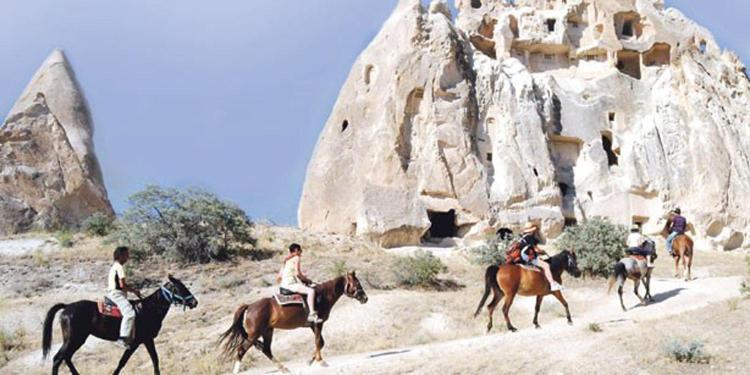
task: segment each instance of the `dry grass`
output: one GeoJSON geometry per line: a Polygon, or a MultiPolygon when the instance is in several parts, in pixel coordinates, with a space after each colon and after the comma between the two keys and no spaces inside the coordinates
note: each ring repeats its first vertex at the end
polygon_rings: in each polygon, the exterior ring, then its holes
{"type": "MultiPolygon", "coordinates": [[[[302,264],[308,275],[317,281],[329,279],[345,271],[356,270],[371,300],[364,306],[344,297],[335,308],[325,331],[326,341],[325,356],[380,350],[484,335],[487,316],[484,312],[476,320],[472,316],[484,288],[484,269],[457,255],[445,260],[447,269],[439,278],[452,280],[464,287],[446,291],[396,289],[396,281],[388,268],[396,257],[369,243],[341,236],[309,234],[295,229],[258,225],[255,229],[258,249],[273,256],[259,260],[243,256],[231,262],[189,266],[159,262],[133,264],[135,278],[149,292],[170,273],[183,280],[199,299],[199,308],[185,312],[175,309],[169,313],[157,342],[163,373],[213,374],[229,371],[232,364],[219,361],[215,341],[219,333],[229,326],[232,313],[238,305],[269,295],[288,244],[300,242],[305,250],[302,264]]],[[[673,373],[688,371],[717,371],[735,372],[749,361],[729,353],[746,353],[749,348],[742,342],[742,330],[728,328],[741,327],[750,315],[749,300],[737,300],[720,309],[709,307],[673,318],[635,325],[632,334],[611,336],[609,327],[594,335],[588,323],[581,321],[579,332],[586,335],[585,361],[565,362],[558,368],[533,358],[519,358],[516,370],[526,372],[596,373],[609,371],[614,363],[634,372],[673,373]],[[700,338],[706,342],[706,348],[714,357],[710,365],[681,364],[665,358],[663,346],[672,337],[700,338]]],[[[50,253],[36,253],[20,257],[0,257],[0,272],[14,277],[0,279],[0,315],[19,317],[28,333],[22,350],[14,351],[11,360],[39,348],[38,328],[44,313],[54,303],[99,298],[111,259],[112,245],[103,243],[101,239],[76,235],[74,247],[50,253]]],[[[112,371],[122,352],[111,344],[92,339],[74,358],[81,373],[107,373],[112,371]]],[[[693,272],[699,277],[747,274],[742,255],[698,252],[693,272]]],[[[589,305],[590,296],[603,294],[607,288],[603,279],[575,279],[566,275],[564,281],[573,319],[594,307],[589,305]]],[[[309,329],[275,333],[274,353],[283,360],[308,358],[314,349],[309,329]]],[[[511,318],[518,329],[530,329],[533,311],[533,298],[519,297],[511,310],[511,318]]],[[[459,373],[497,370],[495,352],[485,361],[467,364],[454,360],[450,372],[436,365],[434,371],[459,373]]],[[[541,326],[563,321],[563,309],[554,298],[545,298],[540,318],[541,326]]],[[[133,357],[126,368],[125,374],[151,373],[151,363],[146,351],[141,349],[133,357]]],[[[2,373],[47,373],[51,362],[31,367],[14,360],[2,373]]],[[[657,262],[656,277],[672,277],[671,261],[662,255],[657,262]]],[[[255,350],[243,362],[244,367],[268,366],[269,362],[255,350]]],[[[497,309],[493,333],[505,331],[501,312],[497,309]]],[[[56,322],[53,341],[60,342],[60,332],[56,322]]],[[[428,371],[429,366],[412,370],[428,371]]]]}

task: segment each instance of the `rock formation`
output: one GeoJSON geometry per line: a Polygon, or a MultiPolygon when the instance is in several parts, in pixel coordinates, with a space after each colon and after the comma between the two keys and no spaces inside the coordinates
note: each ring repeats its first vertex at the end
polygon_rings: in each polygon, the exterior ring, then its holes
{"type": "Polygon", "coordinates": [[[76,225],[96,211],[111,215],[113,211],[108,200],[92,141],[93,126],[87,105],[70,66],[62,51],[55,50],[42,65],[11,110],[0,130],[0,236],[34,229],[47,230],[76,225]]]}
{"type": "Polygon", "coordinates": [[[750,201],[743,196],[750,190],[750,81],[737,55],[720,49],[709,32],[659,0],[456,0],[457,16],[454,22],[443,0],[435,0],[425,10],[418,0],[402,0],[376,37],[356,61],[318,141],[309,166],[299,209],[301,228],[366,236],[386,246],[406,245],[441,237],[481,237],[502,228],[514,229],[528,220],[540,222],[545,238],[556,238],[565,227],[599,215],[621,224],[640,223],[648,233],[659,231],[665,212],[678,205],[695,226],[703,243],[729,249],[750,245],[750,201]]]}

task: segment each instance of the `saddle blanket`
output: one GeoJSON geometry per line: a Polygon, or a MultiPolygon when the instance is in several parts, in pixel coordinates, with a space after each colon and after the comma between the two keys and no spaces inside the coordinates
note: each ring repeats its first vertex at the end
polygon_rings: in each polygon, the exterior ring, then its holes
{"type": "Polygon", "coordinates": [[[282,306],[293,305],[304,305],[304,300],[301,294],[286,295],[278,294],[274,294],[274,297],[278,303],[282,306]]]}
{"type": "Polygon", "coordinates": [[[113,302],[108,299],[104,299],[106,300],[101,300],[97,301],[97,305],[99,313],[103,315],[118,318],[122,318],[122,314],[120,310],[113,302]]]}

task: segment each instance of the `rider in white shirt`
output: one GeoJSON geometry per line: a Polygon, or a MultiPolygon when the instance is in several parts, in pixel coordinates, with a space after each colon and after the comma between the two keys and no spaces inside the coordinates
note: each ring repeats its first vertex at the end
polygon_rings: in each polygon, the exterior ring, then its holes
{"type": "Polygon", "coordinates": [[[119,345],[127,348],[132,338],[136,312],[127,297],[127,292],[132,292],[142,299],[142,297],[139,291],[129,285],[126,281],[128,275],[124,266],[129,259],[129,248],[120,246],[116,248],[113,254],[114,261],[109,271],[108,278],[107,297],[117,305],[122,315],[119,338],[117,342],[119,345]]]}
{"type": "Polygon", "coordinates": [[[305,295],[310,312],[307,321],[314,323],[322,323],[322,321],[317,315],[315,307],[315,294],[314,283],[301,272],[300,263],[302,252],[302,247],[295,243],[289,246],[290,255],[286,257],[283,265],[278,275],[278,279],[282,288],[305,295]]]}
{"type": "Polygon", "coordinates": [[[626,240],[627,252],[631,254],[640,255],[645,256],[648,268],[653,268],[653,264],[651,262],[651,254],[648,250],[643,247],[643,245],[646,241],[646,239],[640,232],[640,226],[634,224],[631,228],[631,232],[628,236],[626,240]]]}

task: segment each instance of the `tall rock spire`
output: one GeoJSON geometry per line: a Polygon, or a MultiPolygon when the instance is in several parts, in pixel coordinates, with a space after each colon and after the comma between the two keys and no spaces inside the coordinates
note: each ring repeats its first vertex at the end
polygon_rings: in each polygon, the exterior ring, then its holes
{"type": "Polygon", "coordinates": [[[113,214],[104,185],[100,168],[93,147],[93,128],[90,114],[84,97],[69,63],[61,50],[54,50],[43,63],[11,110],[0,130],[0,235],[34,229],[53,229],[66,226],[74,226],[95,212],[113,214]]]}

